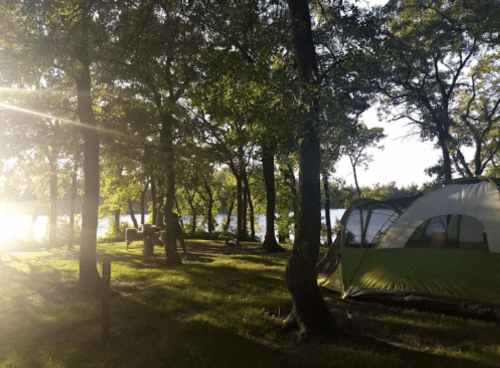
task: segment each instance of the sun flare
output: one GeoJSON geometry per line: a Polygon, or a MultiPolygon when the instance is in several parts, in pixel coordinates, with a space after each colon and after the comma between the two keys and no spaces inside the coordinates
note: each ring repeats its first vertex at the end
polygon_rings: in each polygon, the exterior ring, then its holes
{"type": "Polygon", "coordinates": [[[21,216],[10,214],[5,205],[0,204],[0,247],[14,240],[18,236],[27,236],[26,230],[24,226],[25,225],[20,217],[21,216]]]}

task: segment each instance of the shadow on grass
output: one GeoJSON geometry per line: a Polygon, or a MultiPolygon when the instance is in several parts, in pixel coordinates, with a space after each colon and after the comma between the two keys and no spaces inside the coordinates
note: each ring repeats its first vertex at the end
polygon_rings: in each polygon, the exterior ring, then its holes
{"type": "MultiPolygon", "coordinates": [[[[416,351],[374,339],[353,335],[341,336],[315,344],[293,345],[289,337],[276,334],[274,340],[265,334],[277,330],[276,320],[253,313],[259,310],[282,305],[284,315],[292,307],[282,279],[282,271],[272,270],[255,271],[226,264],[199,264],[182,266],[175,269],[141,270],[140,276],[148,278],[144,287],[132,288],[137,284],[131,280],[129,290],[117,288],[128,293],[114,293],[111,302],[111,339],[108,348],[103,350],[100,343],[100,304],[79,298],[75,282],[61,282],[65,272],[45,263],[26,260],[17,257],[0,267],[2,318],[11,325],[1,327],[0,342],[0,366],[11,367],[179,367],[416,367],[495,367],[497,363],[498,354],[492,353],[482,365],[476,363],[473,358],[442,356],[430,351],[416,351]]],[[[373,329],[387,327],[389,333],[406,328],[400,320],[379,320],[377,314],[364,316],[373,323],[373,329]]],[[[140,256],[117,254],[116,261],[134,266],[140,256]]],[[[415,333],[429,334],[434,333],[428,325],[415,333]]]]}
{"type": "Polygon", "coordinates": [[[255,367],[401,367],[469,367],[474,365],[466,360],[432,355],[427,353],[410,351],[377,341],[364,338],[359,339],[353,338],[324,340],[322,345],[280,346],[274,342],[262,343],[251,338],[240,336],[204,322],[183,322],[172,318],[169,314],[160,312],[126,297],[114,296],[111,306],[112,314],[110,341],[107,349],[103,350],[100,343],[100,328],[98,319],[88,320],[50,328],[37,332],[36,336],[32,336],[29,344],[15,344],[10,346],[2,363],[14,362],[20,367],[46,367],[48,363],[52,366],[81,367],[255,367]]]}
{"type": "Polygon", "coordinates": [[[289,253],[277,253],[273,254],[263,254],[256,256],[238,256],[239,259],[254,263],[259,264],[265,265],[270,267],[277,266],[282,266],[286,264],[290,255],[289,253]]]}

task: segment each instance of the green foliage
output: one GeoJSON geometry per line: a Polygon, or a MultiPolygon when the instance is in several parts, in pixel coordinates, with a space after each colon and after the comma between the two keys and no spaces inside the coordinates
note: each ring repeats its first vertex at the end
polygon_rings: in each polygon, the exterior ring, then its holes
{"type": "MultiPolygon", "coordinates": [[[[50,248],[55,247],[59,247],[69,243],[69,232],[70,228],[68,216],[59,216],[58,218],[56,230],[57,234],[57,240],[56,244],[49,244],[49,234],[50,226],[49,222],[47,222],[45,230],[40,241],[40,245],[50,248]]],[[[74,239],[74,244],[80,244],[81,228],[81,214],[77,214],[75,217],[74,229],[73,233],[74,239]]]]}
{"type": "Polygon", "coordinates": [[[278,157],[277,162],[279,166],[279,170],[275,176],[276,202],[276,212],[278,216],[276,219],[276,223],[278,234],[287,236],[295,231],[295,226],[297,217],[298,195],[298,184],[294,173],[298,165],[298,159],[294,156],[288,157],[278,157]],[[289,213],[293,211],[292,215],[289,213]]]}
{"type": "Polygon", "coordinates": [[[428,0],[411,1],[407,0],[393,0],[385,7],[387,26],[387,34],[381,42],[373,62],[383,72],[376,86],[385,96],[383,109],[396,119],[407,118],[420,128],[420,137],[424,140],[432,140],[437,138],[437,145],[442,151],[444,180],[450,180],[452,173],[452,160],[457,168],[466,175],[471,175],[461,149],[466,142],[453,134],[453,126],[460,123],[454,111],[460,104],[460,89],[471,90],[474,81],[467,76],[476,61],[491,52],[498,53],[498,43],[492,43],[489,13],[498,14],[500,6],[496,1],[484,0],[473,2],[464,0],[456,1],[428,0]],[[391,109],[399,105],[399,110],[391,109]]]}
{"type": "Polygon", "coordinates": [[[456,123],[452,130],[460,144],[466,146],[474,148],[475,154],[468,166],[456,164],[457,169],[462,176],[477,176],[482,175],[485,169],[494,168],[494,164],[500,150],[499,138],[500,134],[500,85],[499,81],[500,71],[500,51],[494,54],[486,53],[480,56],[468,75],[469,83],[460,87],[457,92],[458,96],[458,106],[453,112],[456,123]]]}
{"type": "Polygon", "coordinates": [[[126,229],[132,226],[127,222],[121,222],[118,232],[117,229],[116,223],[114,219],[109,219],[106,231],[104,235],[98,238],[98,242],[104,243],[123,242],[125,238],[125,233],[126,229]]]}
{"type": "MultiPolygon", "coordinates": [[[[418,185],[414,184],[404,187],[397,187],[395,182],[391,182],[387,184],[383,184],[377,183],[369,187],[365,186],[360,188],[362,193],[362,198],[368,198],[382,201],[392,199],[401,198],[417,194],[422,188],[419,188],[418,185]]],[[[341,182],[332,182],[330,185],[332,198],[335,204],[339,205],[343,208],[347,208],[359,199],[356,188],[352,186],[347,186],[341,182]]]]}

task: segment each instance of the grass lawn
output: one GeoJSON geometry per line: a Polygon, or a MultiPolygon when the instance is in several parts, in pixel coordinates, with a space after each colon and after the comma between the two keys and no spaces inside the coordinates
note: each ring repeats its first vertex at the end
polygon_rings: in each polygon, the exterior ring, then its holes
{"type": "Polygon", "coordinates": [[[283,280],[284,270],[290,253],[271,255],[257,254],[258,244],[247,244],[241,247],[225,247],[222,242],[187,241],[188,256],[183,266],[171,269],[165,267],[162,249],[155,247],[156,257],[143,257],[139,242],[132,244],[130,251],[125,250],[125,243],[98,244],[98,262],[109,260],[112,265],[111,328],[109,345],[104,349],[101,343],[100,302],[83,299],[77,292],[78,268],[78,250],[53,249],[45,251],[3,253],[0,268],[0,367],[306,367],[500,367],[500,329],[497,324],[375,304],[341,300],[338,295],[325,291],[325,297],[346,332],[325,341],[296,345],[292,334],[284,335],[279,330],[280,322],[291,311],[291,300],[283,280]],[[347,327],[346,310],[353,314],[353,326],[347,327]]]}

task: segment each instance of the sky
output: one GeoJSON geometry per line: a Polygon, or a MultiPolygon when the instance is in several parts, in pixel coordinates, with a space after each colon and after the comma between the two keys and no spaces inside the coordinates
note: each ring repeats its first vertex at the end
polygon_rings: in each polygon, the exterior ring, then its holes
{"type": "MultiPolygon", "coordinates": [[[[433,180],[424,173],[425,169],[436,164],[440,156],[440,151],[432,141],[423,142],[419,139],[417,127],[408,125],[409,120],[402,120],[394,122],[384,121],[378,121],[376,107],[372,107],[362,115],[361,119],[369,128],[382,127],[387,137],[379,143],[384,146],[384,150],[370,149],[366,151],[374,157],[367,170],[357,169],[358,182],[360,186],[370,186],[377,183],[387,184],[394,180],[398,187],[410,185],[414,183],[420,186],[424,183],[433,180]],[[411,132],[416,133],[411,137],[407,137],[411,132]]],[[[343,157],[337,166],[335,177],[339,177],[345,180],[347,185],[354,185],[354,179],[351,166],[348,157],[343,157]]],[[[361,0],[359,4],[384,5],[388,0],[361,0]]],[[[465,154],[468,159],[467,152],[465,154]]]]}
{"type": "MultiPolygon", "coordinates": [[[[440,150],[436,148],[434,142],[429,141],[423,142],[419,139],[417,127],[408,125],[408,120],[402,120],[394,122],[377,120],[376,107],[372,107],[362,115],[360,120],[364,122],[368,128],[382,127],[387,136],[379,144],[385,146],[383,150],[370,148],[366,152],[374,157],[367,170],[363,168],[357,169],[358,182],[360,186],[370,186],[377,183],[384,184],[394,181],[398,187],[410,185],[414,183],[420,186],[424,183],[432,180],[424,173],[425,169],[436,164],[440,156],[440,150]],[[411,132],[416,133],[408,137],[411,132]]],[[[354,185],[354,179],[351,166],[348,157],[343,157],[337,166],[335,177],[343,178],[347,185],[354,185]]]]}

